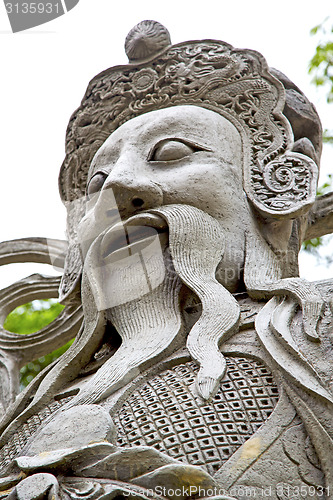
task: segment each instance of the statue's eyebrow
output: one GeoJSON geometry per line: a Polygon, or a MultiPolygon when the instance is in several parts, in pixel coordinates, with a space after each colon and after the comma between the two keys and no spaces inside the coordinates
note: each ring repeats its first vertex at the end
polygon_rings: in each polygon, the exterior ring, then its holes
{"type": "Polygon", "coordinates": [[[155,141],[151,149],[154,149],[164,142],[171,141],[180,142],[197,149],[209,152],[213,152],[213,149],[203,142],[198,142],[197,137],[194,141],[192,138],[176,135],[178,136],[170,136],[162,137],[155,141]]]}
{"type": "Polygon", "coordinates": [[[213,150],[207,146],[191,140],[178,137],[167,137],[161,139],[154,143],[154,144],[150,149],[147,157],[148,161],[151,161],[154,153],[157,149],[160,146],[169,141],[181,143],[194,149],[195,153],[196,151],[195,150],[200,151],[212,152],[213,150]]]}

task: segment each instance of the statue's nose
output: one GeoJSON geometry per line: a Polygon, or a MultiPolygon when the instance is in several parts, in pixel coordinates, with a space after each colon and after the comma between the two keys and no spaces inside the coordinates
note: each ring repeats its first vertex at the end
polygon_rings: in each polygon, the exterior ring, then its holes
{"type": "Polygon", "coordinates": [[[111,171],[105,182],[97,204],[95,209],[96,217],[110,219],[120,215],[121,219],[125,219],[139,212],[158,207],[163,204],[163,193],[160,187],[145,176],[139,175],[133,176],[123,173],[111,171]]]}

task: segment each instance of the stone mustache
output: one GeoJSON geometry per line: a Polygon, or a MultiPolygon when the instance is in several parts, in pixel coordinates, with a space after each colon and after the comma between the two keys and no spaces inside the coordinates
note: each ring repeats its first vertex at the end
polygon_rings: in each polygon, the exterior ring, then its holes
{"type": "Polygon", "coordinates": [[[25,302],[33,297],[57,295],[57,286],[65,311],[47,328],[27,337],[0,330],[1,411],[0,498],[15,499],[184,499],[191,498],[238,499],[264,496],[281,500],[289,498],[329,498],[333,487],[333,458],[332,280],[310,283],[298,277],[298,252],[304,240],[333,232],[332,194],[315,199],[321,148],[321,124],[314,107],[286,76],[270,68],[258,52],[235,48],[217,40],[189,41],[172,46],[168,31],[156,21],[144,21],[133,28],[124,42],[129,64],[108,69],[91,80],[81,104],[71,117],[66,135],[66,156],[59,175],[60,194],[68,210],[68,243],[34,238],[3,243],[0,247],[0,264],[25,260],[57,263],[64,271],[61,281],[34,275],[0,292],[0,308],[3,318],[18,301],[25,302]],[[22,393],[18,390],[19,367],[67,342],[75,336],[75,341],[65,354],[39,374],[22,393]]]}

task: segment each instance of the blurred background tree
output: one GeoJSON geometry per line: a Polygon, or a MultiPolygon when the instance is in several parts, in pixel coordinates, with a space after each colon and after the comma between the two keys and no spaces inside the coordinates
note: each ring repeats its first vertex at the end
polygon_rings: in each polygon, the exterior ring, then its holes
{"type": "MultiPolygon", "coordinates": [[[[11,332],[21,334],[28,334],[33,333],[43,328],[53,321],[61,312],[65,307],[58,303],[56,299],[50,299],[48,300],[35,300],[32,302],[18,307],[8,315],[4,324],[4,328],[11,332]]],[[[66,351],[73,341],[67,342],[67,344],[47,355],[30,362],[21,369],[20,375],[21,390],[29,384],[29,383],[40,371],[66,351]]]]}
{"type": "MultiPolygon", "coordinates": [[[[327,17],[323,22],[313,28],[310,32],[311,36],[316,36],[318,40],[315,52],[309,63],[309,74],[313,76],[312,82],[317,88],[322,88],[326,95],[326,102],[330,105],[333,101],[333,23],[331,18],[327,17]]],[[[303,242],[303,249],[317,255],[318,259],[323,260],[320,255],[319,251],[324,242],[332,239],[330,234],[329,236],[316,238],[303,242]]],[[[332,191],[333,183],[333,174],[328,174],[326,179],[318,188],[317,195],[322,195],[332,191]]],[[[323,143],[333,145],[333,131],[325,128],[323,132],[323,143]]]]}
{"type": "MultiPolygon", "coordinates": [[[[312,36],[318,37],[318,45],[316,46],[315,53],[311,59],[309,65],[309,73],[313,75],[312,83],[318,87],[322,87],[326,94],[326,100],[328,104],[333,103],[333,23],[331,18],[327,17],[322,23],[314,27],[310,32],[312,36]]],[[[325,128],[324,133],[323,141],[327,143],[333,144],[333,132],[325,128]]]]}

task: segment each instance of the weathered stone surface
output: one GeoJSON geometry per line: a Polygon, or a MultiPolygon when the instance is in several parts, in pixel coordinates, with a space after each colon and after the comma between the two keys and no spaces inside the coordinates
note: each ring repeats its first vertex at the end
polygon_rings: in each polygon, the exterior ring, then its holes
{"type": "Polygon", "coordinates": [[[61,498],[59,494],[59,487],[58,483],[56,479],[53,475],[45,473],[39,473],[41,474],[36,474],[23,480],[16,488],[16,496],[17,500],[40,500],[44,498],[48,498],[54,500],[58,500],[61,498]]]}
{"type": "Polygon", "coordinates": [[[115,436],[114,426],[110,416],[103,408],[93,405],[82,405],[67,410],[61,411],[48,423],[41,428],[41,429],[27,446],[26,453],[31,456],[42,454],[65,448],[78,448],[93,443],[107,441],[111,443],[115,436]],[[58,432],[61,428],[61,433],[58,432]]]}
{"type": "MultiPolygon", "coordinates": [[[[11,403],[1,423],[0,454],[0,498],[17,499],[168,499],[211,498],[217,500],[256,498],[329,498],[333,490],[333,342],[332,281],[310,283],[298,277],[298,253],[303,240],[332,231],[332,194],[315,200],[321,145],[321,125],[316,111],[301,91],[280,72],[269,69],[262,55],[213,40],[185,42],[172,47],[167,29],[152,20],[136,25],[125,41],[130,64],[106,70],[91,81],[86,93],[69,124],[66,141],[66,157],[60,173],[60,192],[68,211],[68,248],[61,242],[51,242],[50,256],[42,239],[22,240],[0,246],[0,264],[25,258],[65,265],[59,293],[67,306],[62,317],[44,331],[23,340],[4,331],[0,332],[1,401],[4,409],[11,403]],[[70,349],[17,396],[19,364],[35,358],[76,332],[78,336],[70,349]]],[[[36,292],[51,293],[58,282],[32,277],[0,292],[0,319],[14,304],[36,292]]]]}

